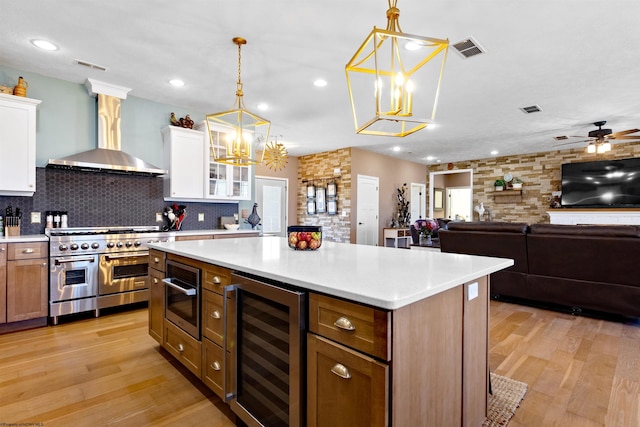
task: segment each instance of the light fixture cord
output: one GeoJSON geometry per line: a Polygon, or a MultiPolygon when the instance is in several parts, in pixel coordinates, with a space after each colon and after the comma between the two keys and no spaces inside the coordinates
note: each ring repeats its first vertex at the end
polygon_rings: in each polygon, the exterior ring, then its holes
{"type": "Polygon", "coordinates": [[[399,22],[400,11],[397,7],[397,0],[388,0],[388,6],[389,8],[386,13],[388,21],[386,30],[402,33],[399,22]]]}
{"type": "Polygon", "coordinates": [[[238,71],[237,90],[236,95],[241,98],[243,95],[241,77],[241,47],[242,43],[238,42],[240,43],[237,43],[238,47],[238,71]]]}

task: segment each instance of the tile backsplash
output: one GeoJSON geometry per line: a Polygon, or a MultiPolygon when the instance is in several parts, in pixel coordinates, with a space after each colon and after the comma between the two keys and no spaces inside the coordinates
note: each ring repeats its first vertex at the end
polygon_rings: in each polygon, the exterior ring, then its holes
{"type": "MultiPolygon", "coordinates": [[[[4,216],[5,209],[10,205],[13,209],[20,208],[22,215],[21,234],[39,234],[44,232],[46,211],[67,211],[69,218],[68,227],[119,226],[161,226],[165,223],[156,223],[156,215],[172,204],[163,200],[163,178],[157,177],[77,171],[60,169],[36,168],[36,192],[33,197],[0,196],[0,215],[4,216]],[[31,212],[41,212],[41,224],[31,224],[30,217],[31,212]]],[[[181,202],[177,204],[185,205],[187,213],[182,226],[183,230],[201,230],[219,228],[220,216],[231,216],[238,211],[238,203],[206,203],[181,202]],[[198,222],[198,213],[204,214],[205,222],[198,222]]]]}

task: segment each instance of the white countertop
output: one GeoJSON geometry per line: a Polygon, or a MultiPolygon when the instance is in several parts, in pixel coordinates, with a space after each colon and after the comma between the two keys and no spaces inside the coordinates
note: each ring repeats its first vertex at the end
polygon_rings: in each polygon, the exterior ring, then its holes
{"type": "Polygon", "coordinates": [[[513,265],[513,260],[507,259],[425,251],[421,251],[341,243],[325,242],[317,251],[297,251],[289,248],[285,238],[275,237],[249,237],[228,239],[170,242],[149,244],[149,247],[228,268],[291,284],[308,290],[320,292],[381,308],[393,310],[442,292],[464,283],[503,269],[513,265]]]}
{"type": "Polygon", "coordinates": [[[8,236],[4,236],[0,237],[0,243],[6,243],[41,242],[48,242],[49,240],[47,236],[43,234],[33,234],[35,235],[30,235],[8,236]]]}
{"type": "Polygon", "coordinates": [[[173,236],[178,236],[182,235],[186,236],[197,235],[212,235],[235,234],[240,234],[259,233],[259,230],[247,229],[230,230],[224,229],[209,229],[205,230],[188,230],[172,231],[166,232],[175,235],[173,236]]]}

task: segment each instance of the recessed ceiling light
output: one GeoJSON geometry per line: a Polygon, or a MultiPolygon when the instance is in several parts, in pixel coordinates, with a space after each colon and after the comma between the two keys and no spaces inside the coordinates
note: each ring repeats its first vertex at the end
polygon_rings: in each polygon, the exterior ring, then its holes
{"type": "Polygon", "coordinates": [[[313,84],[317,87],[323,87],[327,86],[327,81],[323,79],[316,79],[313,84]]]}
{"type": "Polygon", "coordinates": [[[179,79],[171,79],[169,82],[172,86],[177,87],[181,87],[185,85],[184,81],[179,79]]]}
{"type": "Polygon", "coordinates": [[[262,111],[265,111],[269,109],[269,105],[265,103],[261,103],[257,105],[257,108],[262,111]]]}
{"type": "Polygon", "coordinates": [[[426,159],[427,161],[431,161],[435,159],[434,158],[433,156],[427,156],[426,159]]]}
{"type": "Polygon", "coordinates": [[[398,146],[395,146],[391,149],[395,152],[398,152],[402,149],[398,146]]]}
{"type": "Polygon", "coordinates": [[[39,39],[35,39],[30,42],[35,46],[41,49],[51,51],[55,51],[59,49],[58,46],[48,41],[39,39]]]}
{"type": "Polygon", "coordinates": [[[424,46],[414,41],[408,41],[404,46],[406,50],[413,51],[421,49],[424,46]]]}
{"type": "Polygon", "coordinates": [[[497,155],[498,153],[498,151],[497,150],[493,150],[489,153],[492,155],[497,155]]]}

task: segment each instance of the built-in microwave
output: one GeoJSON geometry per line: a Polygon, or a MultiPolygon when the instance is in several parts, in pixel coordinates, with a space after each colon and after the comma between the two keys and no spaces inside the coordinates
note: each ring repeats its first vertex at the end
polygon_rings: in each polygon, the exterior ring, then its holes
{"type": "Polygon", "coordinates": [[[201,269],[170,260],[169,259],[166,263],[166,276],[163,280],[165,287],[165,319],[171,322],[184,331],[199,341],[201,336],[200,325],[201,291],[201,269]]]}

